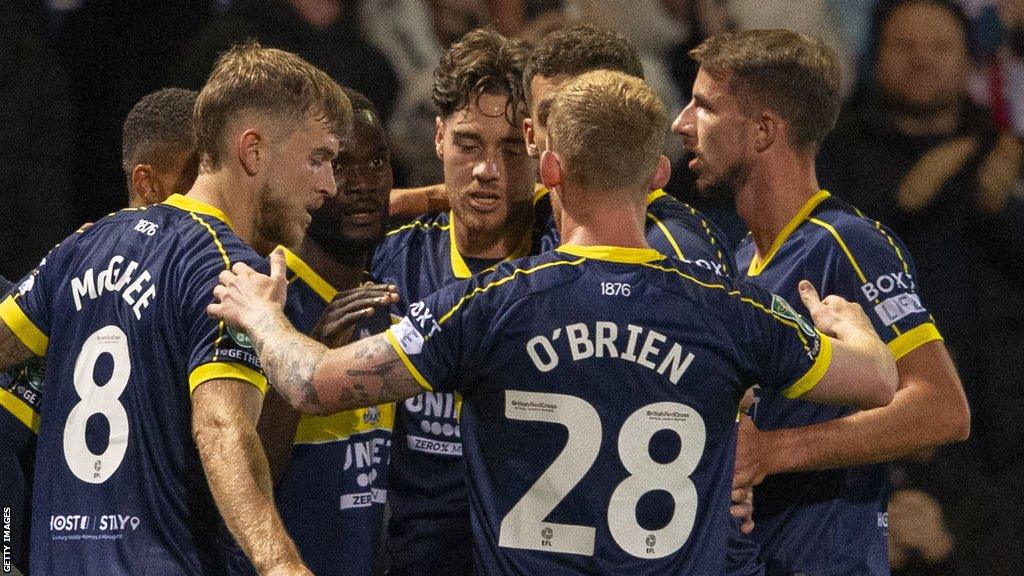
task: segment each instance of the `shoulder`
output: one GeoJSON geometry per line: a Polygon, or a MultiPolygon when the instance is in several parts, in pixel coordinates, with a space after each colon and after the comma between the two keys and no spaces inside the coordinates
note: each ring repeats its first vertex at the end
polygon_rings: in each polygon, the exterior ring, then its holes
{"type": "Polygon", "coordinates": [[[440,240],[447,236],[450,225],[448,213],[434,215],[425,215],[402,225],[393,228],[387,232],[384,237],[374,250],[371,267],[371,271],[378,276],[382,275],[381,268],[387,266],[399,255],[440,240]]]}
{"type": "Polygon", "coordinates": [[[860,268],[862,263],[893,263],[909,270],[911,264],[910,257],[904,245],[893,232],[876,220],[872,219],[850,205],[832,196],[809,218],[809,223],[817,228],[816,243],[819,250],[829,249],[848,260],[855,269],[860,268]]]}

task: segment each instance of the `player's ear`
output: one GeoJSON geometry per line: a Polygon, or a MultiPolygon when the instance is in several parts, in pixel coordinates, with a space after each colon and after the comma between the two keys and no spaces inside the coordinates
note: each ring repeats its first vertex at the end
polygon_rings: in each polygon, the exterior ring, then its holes
{"type": "Polygon", "coordinates": [[[540,150],[535,140],[535,135],[533,127],[533,120],[529,117],[524,118],[522,127],[528,155],[532,158],[540,158],[540,150]]]}
{"type": "Polygon", "coordinates": [[[541,180],[545,187],[552,189],[561,184],[563,174],[561,161],[556,152],[549,150],[545,150],[541,153],[540,162],[540,172],[541,180]]]}
{"type": "Polygon", "coordinates": [[[670,179],[671,173],[671,162],[666,156],[661,155],[652,178],[650,186],[650,190],[657,190],[665,187],[670,179]]]}
{"type": "Polygon", "coordinates": [[[135,199],[143,205],[152,204],[158,195],[158,182],[155,176],[153,166],[146,164],[138,164],[133,169],[131,173],[131,182],[130,199],[135,199]]]}
{"type": "Polygon", "coordinates": [[[249,176],[254,176],[260,172],[266,155],[265,142],[263,135],[259,130],[253,129],[248,129],[236,139],[236,152],[239,158],[241,164],[249,176]]]}
{"type": "Polygon", "coordinates": [[[435,151],[438,158],[443,160],[443,146],[444,122],[440,116],[436,116],[435,119],[435,151]]]}
{"type": "Polygon", "coordinates": [[[762,111],[757,120],[757,129],[753,143],[757,152],[763,152],[772,146],[778,139],[782,137],[783,123],[782,119],[776,112],[767,109],[762,111]]]}

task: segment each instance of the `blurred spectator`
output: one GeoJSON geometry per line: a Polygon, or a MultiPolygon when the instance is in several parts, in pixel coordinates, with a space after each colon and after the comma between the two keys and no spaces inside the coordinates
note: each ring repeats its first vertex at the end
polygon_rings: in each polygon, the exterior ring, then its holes
{"type": "Polygon", "coordinates": [[[234,0],[223,13],[210,17],[209,22],[193,43],[177,74],[181,84],[198,90],[205,81],[217,56],[234,44],[254,38],[264,45],[294,52],[326,72],[339,83],[363,93],[376,105],[385,119],[391,114],[399,88],[398,79],[387,59],[362,37],[358,22],[357,1],[351,0],[234,0]]]}
{"type": "Polygon", "coordinates": [[[972,84],[972,97],[990,108],[997,126],[1014,131],[1019,136],[1024,136],[1024,0],[960,0],[975,26],[974,51],[979,62],[972,84]]]}
{"type": "Polygon", "coordinates": [[[437,161],[433,145],[435,111],[431,102],[433,72],[449,44],[466,32],[484,23],[487,15],[483,2],[469,2],[458,0],[365,0],[360,7],[359,21],[368,41],[385,56],[397,75],[398,89],[390,98],[394,108],[387,124],[392,150],[392,157],[397,169],[396,184],[400,186],[418,186],[443,181],[442,165],[437,161]]]}
{"type": "Polygon", "coordinates": [[[74,189],[69,166],[81,150],[73,144],[74,107],[69,97],[69,84],[67,74],[45,39],[45,14],[24,1],[0,3],[0,103],[0,125],[4,127],[0,145],[0,233],[3,250],[0,259],[0,275],[18,279],[35,267],[48,250],[78,226],[79,219],[74,208],[74,189]]]}
{"type": "Polygon", "coordinates": [[[974,574],[1020,574],[1024,519],[1022,494],[1010,486],[1020,474],[1024,439],[1024,420],[1018,417],[1024,394],[1018,380],[1024,368],[1024,343],[1019,334],[1024,318],[1024,201],[1021,194],[1022,142],[996,127],[987,111],[974,106],[968,98],[968,20],[956,2],[941,0],[892,0],[879,3],[872,30],[875,59],[872,82],[846,110],[818,156],[818,174],[824,186],[894,230],[904,240],[918,264],[919,288],[956,358],[972,409],[972,451],[956,446],[937,452],[937,467],[945,475],[931,479],[951,487],[934,493],[952,513],[946,520],[974,574]],[[984,510],[987,521],[976,521],[974,510],[984,510]]]}

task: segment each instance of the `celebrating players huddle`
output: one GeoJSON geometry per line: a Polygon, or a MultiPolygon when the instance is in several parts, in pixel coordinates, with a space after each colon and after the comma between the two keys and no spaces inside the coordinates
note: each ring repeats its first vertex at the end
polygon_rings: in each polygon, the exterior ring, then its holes
{"type": "Polygon", "coordinates": [[[885,574],[885,461],[966,435],[967,408],[955,369],[915,288],[911,255],[887,229],[817,188],[813,153],[839,113],[839,75],[835,55],[816,39],[784,31],[748,31],[713,37],[691,53],[700,66],[692,101],[671,126],[682,136],[701,190],[733,199],[752,232],[734,256],[710,220],[662,191],[671,174],[663,149],[669,114],[644,80],[635,50],[616,33],[580,25],[554,32],[532,49],[489,30],[472,31],[449,49],[435,73],[436,152],[444,167],[447,212],[425,215],[385,233],[392,179],[386,136],[374,106],[293,54],[252,44],[235,47],[222,57],[195,102],[192,123],[196,148],[178,155],[157,143],[142,147],[151,156],[178,159],[199,174],[186,192],[163,164],[126,152],[125,169],[139,202],[67,237],[0,305],[0,370],[45,357],[45,374],[30,386],[9,377],[0,397],[13,426],[38,432],[31,500],[31,574],[729,574],[885,574]],[[757,400],[737,424],[741,400],[754,387],[757,400]],[[935,410],[949,415],[943,428],[921,424],[935,410]]]}

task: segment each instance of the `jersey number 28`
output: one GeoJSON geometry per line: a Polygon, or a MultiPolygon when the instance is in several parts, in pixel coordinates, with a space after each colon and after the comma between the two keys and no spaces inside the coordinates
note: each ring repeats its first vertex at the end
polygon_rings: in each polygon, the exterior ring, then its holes
{"type": "MultiPolygon", "coordinates": [[[[618,436],[618,453],[623,465],[630,475],[617,485],[611,496],[607,514],[609,531],[617,544],[630,555],[646,559],[662,558],[678,551],[688,540],[696,518],[697,492],[691,479],[704,451],[706,432],[702,418],[695,410],[681,403],[660,402],[647,405],[633,412],[624,422],[618,436]],[[655,490],[667,491],[674,500],[674,513],[666,525],[660,529],[648,530],[641,526],[636,516],[636,507],[642,495],[655,490]],[[681,440],[680,452],[674,460],[661,464],[650,457],[649,444],[653,436],[664,429],[674,431],[681,440]]],[[[508,391],[506,395],[506,418],[550,422],[564,425],[569,433],[566,446],[554,461],[501,521],[499,544],[504,547],[586,555],[594,555],[595,527],[554,523],[543,521],[587,473],[597,458],[603,433],[600,417],[592,405],[579,397],[557,394],[508,391]]]]}

